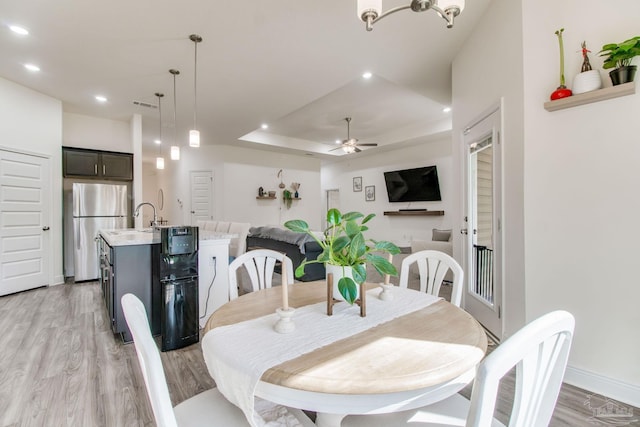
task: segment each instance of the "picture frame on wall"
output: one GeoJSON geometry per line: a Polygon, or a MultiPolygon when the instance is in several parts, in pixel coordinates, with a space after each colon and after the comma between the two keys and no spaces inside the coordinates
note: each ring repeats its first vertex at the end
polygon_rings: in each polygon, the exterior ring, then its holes
{"type": "Polygon", "coordinates": [[[359,177],[354,177],[353,180],[353,192],[361,192],[362,190],[362,178],[361,176],[359,177]]]}
{"type": "Polygon", "coordinates": [[[371,185],[373,186],[366,186],[365,189],[365,201],[375,201],[375,186],[371,185]]]}

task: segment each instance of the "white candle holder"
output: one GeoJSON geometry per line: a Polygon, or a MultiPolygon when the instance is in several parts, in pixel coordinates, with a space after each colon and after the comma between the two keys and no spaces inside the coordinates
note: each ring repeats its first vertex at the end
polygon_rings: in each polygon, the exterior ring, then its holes
{"type": "Polygon", "coordinates": [[[382,289],[378,296],[379,300],[389,301],[393,299],[394,295],[393,296],[393,291],[394,285],[390,284],[387,284],[381,283],[379,284],[382,289]]]}
{"type": "Polygon", "coordinates": [[[290,307],[287,309],[280,308],[276,309],[276,313],[280,317],[274,325],[274,330],[279,333],[292,333],[295,329],[295,324],[292,320],[292,317],[295,311],[296,310],[290,307]]]}

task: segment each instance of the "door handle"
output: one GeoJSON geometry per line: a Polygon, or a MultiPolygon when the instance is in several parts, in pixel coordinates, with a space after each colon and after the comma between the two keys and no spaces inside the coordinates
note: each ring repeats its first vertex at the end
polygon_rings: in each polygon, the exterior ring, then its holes
{"type": "Polygon", "coordinates": [[[103,164],[102,167],[102,174],[105,175],[106,175],[106,165],[103,164]]]}
{"type": "Polygon", "coordinates": [[[461,234],[466,235],[468,234],[468,230],[465,228],[466,229],[461,229],[460,232],[461,234]]]}
{"type": "Polygon", "coordinates": [[[50,227],[49,226],[45,226],[41,229],[44,231],[49,231],[50,229],[50,227]]]}
{"type": "Polygon", "coordinates": [[[98,165],[96,164],[94,164],[94,174],[97,175],[98,173],[98,165]]]}
{"type": "Polygon", "coordinates": [[[191,210],[193,211],[190,211],[191,214],[195,214],[195,211],[191,210]]]}

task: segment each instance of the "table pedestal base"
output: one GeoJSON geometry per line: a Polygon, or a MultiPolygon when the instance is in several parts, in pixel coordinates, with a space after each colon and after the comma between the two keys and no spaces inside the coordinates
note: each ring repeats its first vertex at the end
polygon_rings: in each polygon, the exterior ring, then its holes
{"type": "Polygon", "coordinates": [[[324,413],[318,412],[315,423],[317,427],[340,427],[342,419],[347,415],[343,414],[336,414],[324,413]]]}

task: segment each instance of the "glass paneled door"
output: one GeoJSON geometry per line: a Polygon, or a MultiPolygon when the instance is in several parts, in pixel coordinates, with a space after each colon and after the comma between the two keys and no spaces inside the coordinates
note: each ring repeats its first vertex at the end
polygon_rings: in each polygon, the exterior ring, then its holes
{"type": "Polygon", "coordinates": [[[466,227],[462,233],[466,235],[465,244],[465,269],[466,275],[464,307],[497,338],[502,338],[502,287],[500,270],[501,248],[501,203],[500,182],[501,176],[500,147],[500,111],[496,110],[465,131],[464,140],[466,155],[465,217],[466,227]]]}

